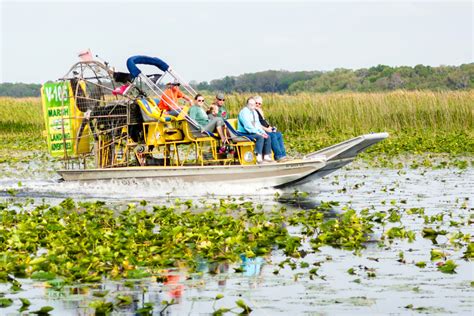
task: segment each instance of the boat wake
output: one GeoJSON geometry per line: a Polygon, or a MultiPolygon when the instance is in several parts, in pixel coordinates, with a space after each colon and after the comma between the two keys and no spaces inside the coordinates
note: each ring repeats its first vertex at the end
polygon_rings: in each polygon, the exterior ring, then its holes
{"type": "Polygon", "coordinates": [[[195,184],[186,183],[178,180],[160,181],[149,179],[132,179],[112,180],[90,181],[82,182],[70,181],[60,181],[57,179],[46,180],[0,179],[0,197],[7,197],[13,195],[18,197],[63,199],[67,198],[82,199],[123,200],[162,200],[168,198],[194,198],[233,197],[250,196],[254,197],[263,196],[272,196],[277,192],[282,191],[272,188],[262,188],[257,184],[253,185],[248,183],[244,184],[215,183],[195,184]]]}

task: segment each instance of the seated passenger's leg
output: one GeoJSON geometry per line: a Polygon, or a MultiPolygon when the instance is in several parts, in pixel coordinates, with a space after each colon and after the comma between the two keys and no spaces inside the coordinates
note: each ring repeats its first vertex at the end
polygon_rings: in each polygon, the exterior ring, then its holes
{"type": "Polygon", "coordinates": [[[213,133],[215,132],[218,125],[217,122],[218,121],[214,119],[210,121],[209,121],[207,125],[204,128],[205,130],[213,133]]]}
{"type": "Polygon", "coordinates": [[[280,145],[281,152],[282,154],[281,158],[286,157],[286,151],[284,143],[283,137],[281,132],[277,132],[275,133],[279,134],[279,138],[278,138],[280,145]]]}
{"type": "Polygon", "coordinates": [[[275,160],[278,160],[282,158],[286,157],[286,151],[284,145],[283,138],[281,132],[272,132],[270,134],[272,138],[272,149],[274,152],[275,156],[275,160]]]}
{"type": "Polygon", "coordinates": [[[263,153],[264,142],[264,138],[261,136],[257,134],[251,134],[252,136],[256,141],[255,149],[255,153],[261,157],[263,153]]]}
{"type": "Polygon", "coordinates": [[[280,145],[280,141],[279,141],[277,133],[273,132],[269,133],[268,133],[271,139],[271,145],[275,160],[279,160],[282,156],[282,151],[280,145]]]}
{"type": "Polygon", "coordinates": [[[206,130],[210,132],[217,132],[219,135],[223,144],[227,142],[227,139],[224,133],[223,128],[223,127],[225,124],[222,118],[218,117],[216,117],[209,121],[209,123],[203,128],[206,130]]]}
{"type": "Polygon", "coordinates": [[[272,160],[271,158],[272,148],[272,144],[271,137],[267,137],[269,138],[264,138],[263,151],[263,155],[265,156],[269,156],[264,160],[272,160]]]}

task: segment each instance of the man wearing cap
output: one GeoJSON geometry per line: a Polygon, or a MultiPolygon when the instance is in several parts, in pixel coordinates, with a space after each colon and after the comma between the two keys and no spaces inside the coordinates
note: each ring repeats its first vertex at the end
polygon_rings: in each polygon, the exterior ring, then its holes
{"type": "Polygon", "coordinates": [[[230,117],[229,116],[228,112],[224,105],[225,97],[223,93],[220,92],[216,94],[216,99],[214,103],[214,104],[218,106],[218,110],[217,117],[221,117],[225,120],[226,120],[230,117]]]}
{"type": "Polygon", "coordinates": [[[179,90],[180,83],[176,81],[167,83],[167,89],[165,89],[162,95],[158,106],[161,110],[166,111],[165,113],[169,115],[176,116],[181,112],[182,106],[179,105],[178,100],[182,99],[186,100],[192,107],[192,99],[187,96],[179,90]]]}

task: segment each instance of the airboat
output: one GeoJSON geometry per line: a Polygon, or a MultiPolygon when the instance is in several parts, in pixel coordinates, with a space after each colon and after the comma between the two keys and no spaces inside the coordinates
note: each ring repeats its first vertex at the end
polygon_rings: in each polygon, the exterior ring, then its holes
{"type": "Polygon", "coordinates": [[[132,56],[127,61],[128,72],[115,71],[107,62],[92,59],[90,51],[88,56],[73,65],[65,76],[54,82],[48,82],[43,85],[41,91],[49,154],[62,160],[63,168],[57,172],[66,181],[86,181],[120,179],[156,179],[162,181],[178,181],[198,183],[212,182],[245,184],[249,182],[267,187],[284,187],[302,184],[332,173],[354,160],[358,153],[388,137],[388,133],[375,133],[362,135],[306,155],[301,158],[263,164],[257,164],[254,152],[254,142],[238,133],[236,119],[226,120],[231,150],[223,154],[217,151],[221,140],[214,134],[199,130],[199,126],[187,113],[187,108],[171,100],[167,102],[169,107],[180,111],[177,116],[168,115],[157,107],[168,79],[180,84],[185,94],[193,98],[197,92],[164,61],[156,57],[132,56]],[[140,68],[153,68],[152,74],[145,74],[140,68]]]}

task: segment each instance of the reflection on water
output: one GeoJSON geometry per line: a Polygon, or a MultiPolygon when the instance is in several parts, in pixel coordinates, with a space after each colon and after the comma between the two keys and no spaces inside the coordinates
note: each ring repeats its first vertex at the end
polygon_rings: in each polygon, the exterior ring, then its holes
{"type": "Polygon", "coordinates": [[[243,275],[247,277],[254,277],[259,276],[261,272],[261,268],[264,262],[264,260],[262,257],[248,258],[244,255],[241,255],[242,262],[241,267],[243,271],[243,275]]]}
{"type": "MultiPolygon", "coordinates": [[[[340,212],[345,207],[363,210],[386,212],[392,208],[402,215],[403,226],[418,233],[415,242],[395,239],[381,247],[378,242],[371,243],[359,254],[322,246],[321,251],[279,266],[287,257],[275,250],[269,258],[243,258],[236,264],[198,262],[197,271],[192,273],[185,270],[168,270],[152,278],[126,282],[107,281],[99,285],[45,287],[44,283],[22,280],[24,291],[6,295],[14,299],[14,304],[1,312],[14,315],[20,307],[19,297],[29,298],[33,304],[29,311],[48,305],[55,307],[53,314],[89,315],[94,311],[89,305],[94,301],[114,302],[115,313],[132,316],[137,309],[145,308],[147,303],[153,303],[153,313],[158,316],[162,310],[168,315],[208,314],[219,308],[236,308],[236,300],[241,299],[255,311],[251,314],[279,315],[324,313],[333,314],[404,314],[418,311],[410,309],[410,305],[426,313],[439,313],[472,314],[474,303],[471,283],[474,270],[472,262],[462,259],[462,249],[450,248],[447,240],[451,236],[440,236],[434,246],[431,240],[422,238],[420,233],[427,225],[421,216],[406,215],[409,208],[424,208],[425,214],[432,216],[440,213],[453,214],[435,229],[474,235],[474,230],[468,219],[472,216],[474,195],[474,168],[463,171],[446,169],[436,170],[399,170],[362,168],[341,171],[325,179],[285,191],[247,186],[243,187],[215,184],[191,187],[182,183],[136,182],[58,183],[57,179],[36,174],[29,178],[16,177],[13,173],[0,178],[0,200],[9,198],[8,189],[15,189],[17,196],[28,198],[45,199],[52,204],[72,195],[85,199],[99,199],[120,205],[145,199],[151,204],[169,203],[176,198],[199,200],[203,198],[210,200],[230,197],[262,204],[267,209],[282,207],[297,209],[310,209],[334,200],[340,204],[328,204],[328,214],[340,212]],[[458,265],[455,275],[440,273],[430,258],[430,248],[443,248],[458,265]],[[423,261],[428,265],[420,269],[414,264],[423,261]],[[215,302],[216,294],[224,294],[223,298],[215,302]],[[126,295],[133,299],[130,304],[126,304],[126,295]],[[310,269],[317,271],[312,275],[308,274],[310,269]],[[105,297],[99,296],[108,291],[105,297]]],[[[0,283],[0,292],[9,293],[9,285],[0,283]]],[[[382,231],[375,233],[374,239],[380,241],[382,231]]]]}
{"type": "Polygon", "coordinates": [[[303,193],[297,190],[293,192],[284,192],[276,199],[279,203],[290,206],[295,208],[307,210],[316,208],[321,205],[321,201],[314,198],[314,194],[312,197],[305,192],[303,193]]]}
{"type": "MultiPolygon", "coordinates": [[[[156,277],[138,280],[120,281],[107,281],[100,284],[71,286],[62,284],[58,281],[55,286],[46,285],[46,283],[33,282],[26,280],[21,281],[29,284],[27,292],[21,297],[28,297],[39,306],[49,305],[54,307],[54,314],[62,314],[89,315],[95,311],[90,307],[91,302],[105,300],[114,302],[114,311],[124,315],[134,315],[136,311],[144,308],[151,303],[155,312],[160,315],[169,315],[180,314],[181,309],[180,305],[188,305],[192,294],[197,291],[203,295],[207,293],[210,284],[217,285],[218,292],[235,291],[235,284],[231,284],[227,289],[227,280],[234,279],[232,270],[239,271],[240,279],[247,279],[248,288],[257,288],[261,283],[261,269],[265,262],[262,257],[250,258],[242,255],[240,264],[230,264],[226,262],[216,263],[209,263],[203,260],[198,260],[196,272],[188,273],[186,269],[173,269],[165,270],[156,277]]],[[[208,305],[206,311],[213,312],[208,305]]],[[[101,305],[92,303],[96,308],[101,305]]],[[[100,306],[97,311],[102,311],[100,306]]]]}
{"type": "Polygon", "coordinates": [[[180,283],[180,274],[174,274],[169,272],[165,275],[166,281],[165,279],[164,285],[166,286],[168,294],[171,298],[177,300],[178,303],[182,296],[183,295],[184,285],[180,283]]]}

